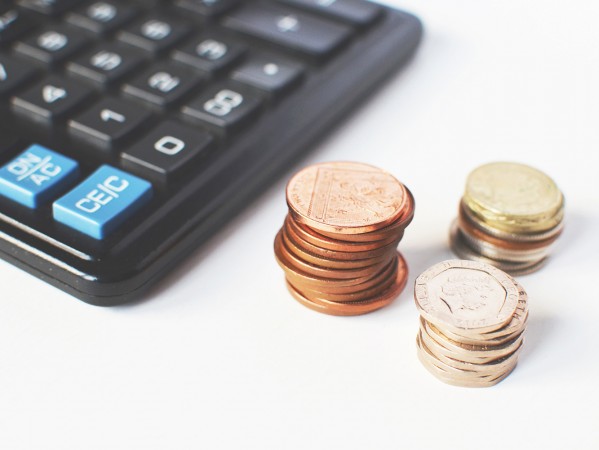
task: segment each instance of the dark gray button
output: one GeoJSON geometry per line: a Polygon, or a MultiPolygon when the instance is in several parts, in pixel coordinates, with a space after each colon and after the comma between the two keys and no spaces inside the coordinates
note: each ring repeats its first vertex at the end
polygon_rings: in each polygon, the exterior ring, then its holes
{"type": "Polygon", "coordinates": [[[280,2],[312,11],[324,14],[351,24],[362,26],[368,25],[374,21],[382,12],[382,8],[374,3],[362,0],[279,0],[280,2]]]}
{"type": "Polygon", "coordinates": [[[232,12],[224,18],[223,23],[226,27],[290,48],[314,57],[322,57],[327,56],[343,44],[352,35],[352,28],[345,25],[336,23],[283,7],[252,3],[246,5],[239,9],[232,12]]]}
{"type": "Polygon", "coordinates": [[[60,62],[69,57],[81,49],[90,42],[90,39],[80,31],[72,28],[61,25],[47,27],[37,32],[30,37],[23,40],[15,44],[15,51],[23,55],[47,64],[54,64],[60,62]]]}
{"type": "Polygon", "coordinates": [[[92,95],[92,89],[64,77],[50,76],[29,89],[12,98],[12,107],[15,112],[30,119],[40,122],[51,123],[55,121],[66,117],[92,95]]]}
{"type": "Polygon", "coordinates": [[[110,43],[87,53],[71,62],[67,66],[67,70],[74,75],[104,86],[111,84],[118,81],[128,75],[142,64],[144,59],[137,50],[127,46],[116,43],[110,43]]]}
{"type": "Polygon", "coordinates": [[[182,108],[183,114],[188,118],[198,120],[210,126],[214,129],[222,133],[231,131],[243,125],[257,114],[257,110],[261,103],[260,97],[238,86],[231,83],[221,83],[206,90],[204,94],[194,100],[182,108]]]}
{"type": "Polygon", "coordinates": [[[151,114],[138,106],[118,99],[106,98],[95,105],[69,122],[69,130],[72,135],[103,149],[110,149],[127,139],[146,122],[151,118],[151,114]]]}
{"type": "Polygon", "coordinates": [[[167,63],[160,63],[152,67],[123,86],[123,93],[131,97],[142,100],[161,107],[167,107],[180,100],[193,89],[198,86],[202,79],[200,76],[182,67],[167,63]]]}
{"type": "Polygon", "coordinates": [[[122,155],[122,166],[132,172],[149,179],[162,182],[166,182],[173,177],[190,170],[196,163],[210,148],[214,140],[211,135],[203,131],[186,126],[173,121],[165,121],[140,141],[128,148],[122,155]]]}
{"type": "Polygon", "coordinates": [[[246,61],[231,74],[232,79],[259,89],[271,94],[279,94],[291,87],[299,80],[303,72],[303,68],[300,64],[287,61],[276,57],[262,56],[254,56],[246,61]]]}

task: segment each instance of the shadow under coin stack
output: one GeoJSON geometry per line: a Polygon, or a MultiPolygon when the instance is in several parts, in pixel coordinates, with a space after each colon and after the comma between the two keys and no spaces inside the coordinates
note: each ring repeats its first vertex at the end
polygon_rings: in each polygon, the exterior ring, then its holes
{"type": "Polygon", "coordinates": [[[368,313],[388,305],[399,295],[406,285],[408,273],[407,264],[397,248],[406,228],[413,218],[415,205],[412,195],[406,187],[390,174],[370,165],[347,162],[335,162],[311,166],[297,173],[287,185],[287,199],[289,213],[282,228],[275,238],[275,254],[278,262],[285,272],[289,291],[300,303],[318,312],[334,315],[349,316],[368,313]]]}
{"type": "Polygon", "coordinates": [[[440,380],[453,385],[467,387],[486,387],[496,384],[508,376],[516,366],[523,341],[528,314],[527,293],[513,278],[496,268],[476,261],[451,260],[435,265],[419,276],[415,285],[415,301],[421,315],[419,332],[417,337],[418,355],[424,366],[440,380]]]}
{"type": "Polygon", "coordinates": [[[514,163],[491,163],[477,168],[469,175],[466,185],[466,190],[460,205],[458,220],[453,223],[450,236],[452,249],[460,258],[476,260],[490,264],[513,275],[522,275],[533,272],[541,267],[545,262],[551,247],[563,231],[564,205],[564,197],[554,181],[542,172],[525,165],[514,163]]]}

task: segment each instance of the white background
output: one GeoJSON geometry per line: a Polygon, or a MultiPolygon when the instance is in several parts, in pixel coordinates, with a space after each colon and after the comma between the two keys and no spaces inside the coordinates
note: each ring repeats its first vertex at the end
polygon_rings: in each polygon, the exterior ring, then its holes
{"type": "Polygon", "coordinates": [[[170,275],[145,302],[106,310],[89,306],[0,261],[0,449],[406,449],[599,449],[598,279],[599,223],[599,55],[598,1],[506,0],[400,0],[390,3],[417,13],[426,22],[427,34],[417,58],[305,161],[356,160],[375,164],[395,174],[413,190],[417,200],[417,215],[400,246],[409,261],[413,278],[433,263],[449,258],[446,235],[469,171],[484,161],[511,160],[532,164],[554,177],[568,198],[567,230],[546,269],[520,280],[529,292],[531,313],[526,346],[516,371],[498,386],[483,390],[449,387],[434,379],[417,361],[415,343],[418,317],[409,287],[391,307],[363,317],[339,318],[320,315],[298,305],[286,291],[282,272],[273,258],[272,241],[285,216],[284,180],[275,185],[208,245],[170,275]]]}

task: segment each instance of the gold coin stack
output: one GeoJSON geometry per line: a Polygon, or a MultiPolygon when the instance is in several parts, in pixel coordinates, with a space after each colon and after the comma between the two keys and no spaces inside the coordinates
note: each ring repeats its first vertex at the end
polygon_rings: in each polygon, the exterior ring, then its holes
{"type": "Polygon", "coordinates": [[[275,257],[285,272],[288,288],[294,298],[307,307],[319,312],[333,315],[348,316],[369,313],[390,304],[404,289],[408,273],[407,265],[397,247],[414,215],[414,200],[408,189],[390,174],[375,167],[360,163],[336,162],[311,166],[297,173],[289,182],[287,188],[287,201],[289,209],[284,225],[275,238],[275,257]]]}
{"type": "Polygon", "coordinates": [[[459,215],[452,225],[450,235],[452,249],[460,258],[476,260],[490,264],[513,275],[523,275],[539,269],[545,262],[552,246],[563,230],[564,207],[564,197],[554,181],[543,173],[533,168],[522,164],[501,162],[484,165],[474,170],[467,179],[466,189],[459,208],[459,215]]]}
{"type": "Polygon", "coordinates": [[[494,385],[506,378],[516,366],[523,342],[528,313],[527,293],[512,277],[492,266],[474,261],[450,260],[435,265],[419,276],[415,285],[415,300],[420,313],[420,328],[417,338],[418,355],[424,366],[440,380],[453,385],[467,387],[486,387],[494,385]]]}

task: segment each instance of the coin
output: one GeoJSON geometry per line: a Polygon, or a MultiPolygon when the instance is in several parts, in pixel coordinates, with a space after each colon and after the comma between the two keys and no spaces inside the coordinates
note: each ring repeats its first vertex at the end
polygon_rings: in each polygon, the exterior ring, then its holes
{"type": "Polygon", "coordinates": [[[557,225],[559,221],[559,213],[563,207],[564,199],[561,192],[553,180],[542,172],[527,165],[508,162],[497,162],[480,166],[472,172],[467,179],[464,200],[470,209],[496,228],[513,232],[524,232],[545,231],[557,225]]]}
{"type": "Polygon", "coordinates": [[[421,315],[417,343],[419,358],[429,371],[442,381],[455,385],[476,387],[491,386],[504,379],[516,366],[524,341],[524,335],[528,314],[528,297],[523,287],[511,277],[495,267],[475,261],[450,260],[435,265],[421,274],[415,282],[414,296],[417,307],[421,315]]]}
{"type": "MultiPolygon", "coordinates": [[[[298,246],[303,250],[313,255],[327,259],[334,259],[346,261],[351,260],[363,260],[375,258],[387,255],[398,246],[399,240],[395,238],[388,241],[377,241],[377,246],[367,250],[359,250],[352,247],[349,251],[341,250],[333,250],[329,248],[324,248],[314,244],[304,239],[302,235],[296,231],[296,227],[289,223],[293,220],[288,217],[283,228],[285,233],[298,246]]],[[[339,246],[338,248],[347,248],[347,246],[343,247],[339,246]]]]}
{"type": "Polygon", "coordinates": [[[404,186],[394,177],[385,171],[366,164],[349,162],[333,162],[311,166],[300,171],[289,181],[287,188],[287,198],[289,207],[296,219],[317,230],[342,234],[359,234],[380,229],[392,223],[404,213],[404,205],[407,198],[404,186]]]}
{"type": "Polygon", "coordinates": [[[543,266],[546,262],[547,258],[523,262],[517,262],[501,260],[495,260],[482,255],[467,245],[459,228],[455,222],[450,231],[450,245],[453,252],[459,257],[463,259],[477,261],[494,266],[499,269],[508,273],[513,276],[520,276],[535,272],[543,266]]]}
{"type": "Polygon", "coordinates": [[[407,265],[402,256],[398,253],[398,259],[399,267],[395,275],[394,283],[388,288],[380,294],[374,297],[359,301],[339,303],[322,298],[318,299],[314,298],[308,298],[288,281],[287,286],[293,297],[305,306],[316,311],[330,315],[345,316],[351,316],[364,314],[372,312],[382,308],[393,302],[393,301],[405,287],[408,278],[407,265]]]}
{"type": "Polygon", "coordinates": [[[562,233],[564,225],[565,205],[564,196],[551,178],[538,170],[522,164],[512,163],[490,163],[473,170],[467,180],[464,194],[459,206],[457,222],[452,223],[450,230],[450,245],[455,254],[464,259],[470,259],[493,265],[513,275],[524,275],[540,269],[546,262],[554,243],[562,233]]]}
{"type": "Polygon", "coordinates": [[[497,330],[510,321],[517,307],[518,301],[518,290],[511,277],[495,268],[475,261],[451,260],[433,266],[418,277],[415,286],[416,305],[427,321],[461,332],[473,331],[480,333],[497,330]]]}

